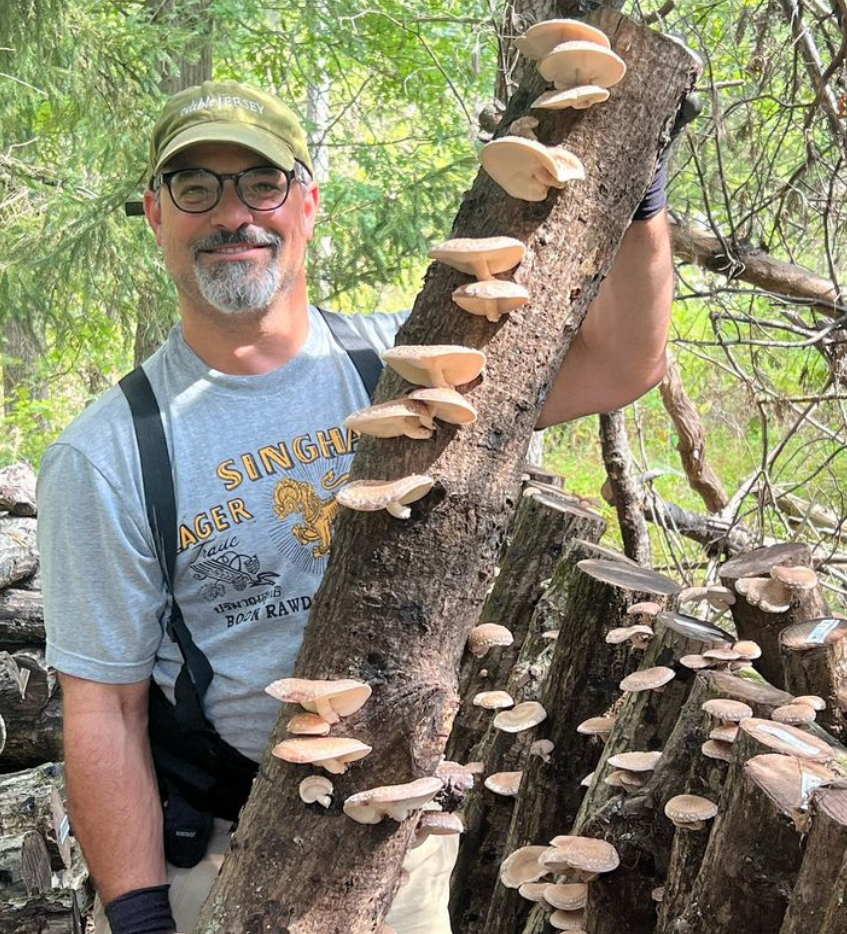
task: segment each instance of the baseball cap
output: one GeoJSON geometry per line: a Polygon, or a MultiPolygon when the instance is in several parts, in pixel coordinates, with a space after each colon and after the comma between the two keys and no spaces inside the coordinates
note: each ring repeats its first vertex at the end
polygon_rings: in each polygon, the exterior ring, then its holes
{"type": "Polygon", "coordinates": [[[169,160],[187,147],[200,143],[217,142],[238,144],[258,153],[280,168],[293,169],[297,160],[313,171],[305,134],[294,112],[277,97],[254,87],[233,81],[216,82],[206,81],[200,85],[191,87],[179,92],[168,101],[154,127],[150,150],[150,176],[158,174],[169,160]]]}

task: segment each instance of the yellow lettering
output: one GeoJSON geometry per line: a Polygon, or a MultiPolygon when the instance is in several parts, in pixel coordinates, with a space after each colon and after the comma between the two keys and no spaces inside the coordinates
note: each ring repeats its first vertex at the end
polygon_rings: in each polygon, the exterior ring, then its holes
{"type": "Polygon", "coordinates": [[[194,520],[194,530],[196,535],[199,540],[205,540],[211,536],[213,529],[206,513],[201,513],[196,516],[194,520]]]}
{"type": "Polygon", "coordinates": [[[180,525],[179,531],[180,545],[180,551],[197,544],[197,539],[188,528],[186,525],[180,525]]]}
{"type": "Polygon", "coordinates": [[[318,450],[308,435],[297,436],[293,441],[293,447],[295,455],[299,461],[306,464],[314,462],[318,456],[318,450]]]}
{"type": "Polygon", "coordinates": [[[316,434],[323,458],[329,459],[344,453],[344,439],[342,433],[337,427],[333,427],[326,432],[319,430],[316,434]]]}
{"type": "Polygon", "coordinates": [[[290,470],[293,466],[293,462],[285,444],[283,442],[274,446],[266,446],[259,449],[258,454],[266,474],[270,475],[276,472],[275,467],[279,467],[290,470]]]}
{"type": "Polygon", "coordinates": [[[234,499],[227,502],[227,507],[229,510],[231,518],[234,524],[238,524],[243,520],[249,520],[254,517],[247,509],[242,499],[234,499]]]}
{"type": "Polygon", "coordinates": [[[254,481],[259,479],[260,477],[255,461],[251,454],[247,453],[242,454],[241,459],[250,480],[254,481]]]}
{"type": "Polygon", "coordinates": [[[230,527],[230,524],[224,515],[223,506],[217,505],[211,508],[210,513],[216,529],[219,531],[224,531],[230,527]]]}
{"type": "Polygon", "coordinates": [[[234,461],[230,459],[220,463],[216,471],[219,478],[224,481],[224,486],[227,491],[235,489],[243,483],[243,476],[240,471],[233,468],[234,461]]]}

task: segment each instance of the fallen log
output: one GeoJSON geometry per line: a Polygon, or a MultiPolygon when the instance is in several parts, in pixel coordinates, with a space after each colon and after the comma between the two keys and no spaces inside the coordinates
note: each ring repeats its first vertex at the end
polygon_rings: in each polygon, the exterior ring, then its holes
{"type": "Polygon", "coordinates": [[[36,478],[34,470],[30,465],[22,462],[11,465],[0,470],[0,512],[5,511],[15,516],[34,517],[36,513],[36,478]]]}
{"type": "Polygon", "coordinates": [[[0,710],[6,722],[7,735],[6,744],[0,763],[0,771],[14,771],[31,767],[49,761],[60,761],[63,756],[61,695],[55,673],[46,667],[41,649],[18,649],[11,656],[18,667],[29,673],[23,697],[17,682],[11,678],[4,679],[0,671],[0,710]]]}
{"type": "Polygon", "coordinates": [[[751,604],[744,595],[738,592],[738,581],[745,578],[768,578],[775,567],[811,567],[811,552],[807,545],[798,542],[777,544],[740,555],[727,561],[719,570],[721,583],[736,593],[736,600],[731,610],[740,638],[756,641],[762,649],[762,655],[753,665],[769,683],[784,688],[784,673],[780,654],[779,635],[784,628],[793,624],[830,615],[820,586],[797,592],[791,599],[787,609],[776,611],[751,604]]]}
{"type": "Polygon", "coordinates": [[[786,689],[795,696],[816,695],[826,700],[826,708],[818,713],[817,721],[823,728],[842,741],[847,737],[847,654],[847,619],[825,617],[795,624],[786,628],[780,633],[779,642],[784,670],[786,689]]]}
{"type": "Polygon", "coordinates": [[[23,580],[34,574],[38,566],[38,554],[36,544],[36,522],[35,518],[0,516],[0,590],[17,581],[23,580]]]}
{"type": "Polygon", "coordinates": [[[0,930],[5,934],[83,934],[83,926],[74,891],[62,889],[55,889],[35,897],[15,897],[7,899],[0,898],[0,930]]]}
{"type": "Polygon", "coordinates": [[[47,847],[52,870],[59,871],[70,867],[72,860],[70,828],[63,800],[64,788],[64,771],[62,763],[47,763],[35,768],[0,776],[0,826],[9,834],[21,833],[28,829],[36,830],[43,838],[47,847]]]}
{"type": "Polygon", "coordinates": [[[510,630],[514,641],[508,646],[497,647],[478,657],[466,651],[460,670],[459,687],[461,702],[446,753],[448,759],[461,762],[472,756],[471,750],[484,734],[491,719],[491,712],[473,704],[473,697],[480,691],[504,688],[522,648],[533,612],[546,583],[572,538],[600,539],[607,524],[600,516],[571,504],[561,495],[541,491],[530,486],[524,490],[512,527],[512,540],[476,625],[491,623],[503,625],[510,630]]]}
{"type": "MultiPolygon", "coordinates": [[[[373,697],[343,725],[375,751],[335,781],[334,805],[318,814],[303,805],[296,792],[303,771],[275,759],[268,747],[221,872],[199,917],[198,934],[288,929],[293,934],[369,934],[377,929],[398,884],[402,859],[414,829],[414,821],[360,826],[345,816],[339,805],[350,793],[432,774],[445,747],[455,713],[457,666],[468,630],[479,613],[517,491],[522,459],[547,391],[606,271],[654,168],[655,157],[698,67],[683,47],[602,7],[589,17],[626,53],[628,72],[604,106],[577,114],[550,111],[541,118],[537,136],[546,143],[567,142],[584,161],[586,181],[539,203],[520,202],[504,195],[483,173],[468,194],[452,231],[454,237],[513,234],[528,246],[515,281],[532,282],[532,304],[498,325],[457,315],[451,297],[461,275],[439,265],[432,267],[413,311],[399,335],[399,345],[445,343],[486,347],[486,378],[468,391],[480,417],[463,429],[443,428],[426,444],[405,439],[363,439],[351,468],[354,479],[428,472],[436,485],[405,523],[383,513],[339,514],[329,568],[315,599],[296,668],[297,677],[357,676],[373,684],[373,697]],[[331,877],[318,869],[333,864],[331,877]]],[[[505,124],[525,113],[544,84],[531,70],[526,84],[514,94],[505,124]]],[[[385,400],[403,389],[399,376],[383,372],[376,401],[385,400]]],[[[292,710],[283,708],[270,745],[282,740],[292,710]]]]}
{"type": "Polygon", "coordinates": [[[45,637],[42,595],[40,591],[30,591],[14,588],[0,591],[0,648],[9,650],[13,647],[44,645],[45,637]]]}
{"type": "Polygon", "coordinates": [[[0,836],[0,898],[38,894],[49,891],[51,884],[51,876],[50,861],[44,841],[40,834],[32,829],[18,834],[0,836]]]}

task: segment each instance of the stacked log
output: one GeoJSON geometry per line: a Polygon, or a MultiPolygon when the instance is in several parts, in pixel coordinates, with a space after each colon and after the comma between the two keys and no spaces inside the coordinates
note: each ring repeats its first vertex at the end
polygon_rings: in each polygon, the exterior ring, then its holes
{"type": "Polygon", "coordinates": [[[0,860],[0,930],[7,934],[82,934],[84,914],[92,899],[84,862],[72,836],[64,799],[64,772],[62,764],[61,701],[57,677],[44,663],[45,632],[36,543],[35,476],[27,465],[19,464],[0,470],[0,739],[0,860]]]}

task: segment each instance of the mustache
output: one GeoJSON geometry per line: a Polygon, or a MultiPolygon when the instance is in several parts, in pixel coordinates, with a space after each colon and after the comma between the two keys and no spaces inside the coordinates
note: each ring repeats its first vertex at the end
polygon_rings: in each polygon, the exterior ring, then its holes
{"type": "Polygon", "coordinates": [[[204,238],[193,245],[193,249],[195,254],[221,246],[245,243],[264,246],[272,246],[277,249],[282,245],[282,237],[273,231],[245,226],[236,231],[219,231],[204,238]]]}

